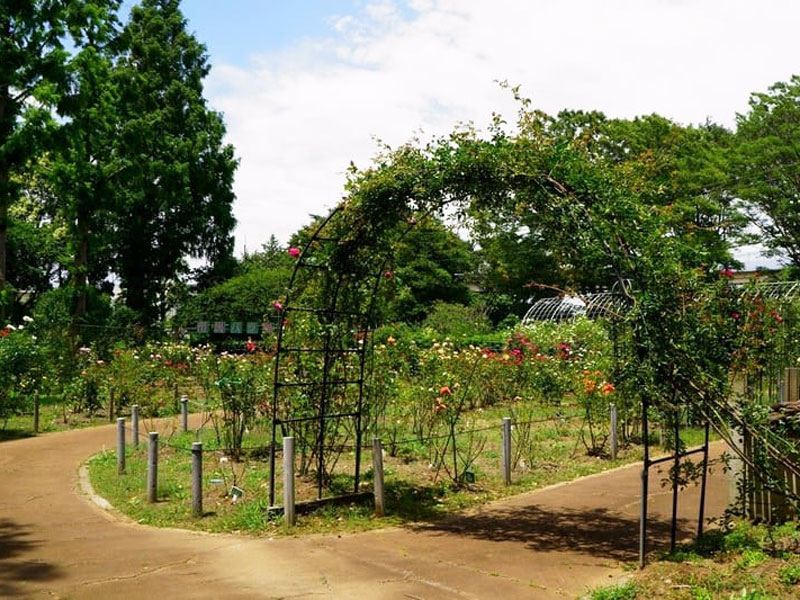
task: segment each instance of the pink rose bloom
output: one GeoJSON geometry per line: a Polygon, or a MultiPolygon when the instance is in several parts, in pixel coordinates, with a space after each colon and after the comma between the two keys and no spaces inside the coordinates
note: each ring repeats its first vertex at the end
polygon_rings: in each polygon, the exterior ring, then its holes
{"type": "Polygon", "coordinates": [[[302,251],[298,248],[293,246],[288,249],[288,253],[291,257],[296,258],[300,256],[301,252],[302,251]]]}

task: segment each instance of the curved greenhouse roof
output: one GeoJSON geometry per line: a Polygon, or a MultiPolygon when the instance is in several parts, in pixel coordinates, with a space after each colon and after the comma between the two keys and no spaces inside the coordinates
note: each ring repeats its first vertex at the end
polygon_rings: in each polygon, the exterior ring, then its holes
{"type": "MultiPolygon", "coordinates": [[[[591,319],[604,318],[623,318],[630,308],[632,302],[626,294],[616,291],[605,291],[582,294],[568,294],[540,299],[533,303],[522,320],[522,324],[544,321],[558,322],[583,316],[591,319]]],[[[785,282],[764,282],[749,286],[734,283],[743,293],[752,297],[760,296],[771,299],[791,301],[800,299],[800,281],[787,281],[785,282]]]]}

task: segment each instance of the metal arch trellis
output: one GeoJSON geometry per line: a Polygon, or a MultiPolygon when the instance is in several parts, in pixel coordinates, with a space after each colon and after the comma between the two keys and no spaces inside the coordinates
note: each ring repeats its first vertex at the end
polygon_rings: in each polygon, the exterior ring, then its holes
{"type": "MultiPolygon", "coordinates": [[[[341,204],[321,221],[302,247],[289,282],[285,299],[278,310],[280,314],[274,363],[269,495],[270,507],[275,505],[275,460],[279,427],[282,432],[304,423],[315,423],[317,428],[314,450],[316,454],[317,498],[322,500],[326,471],[326,429],[329,422],[347,419],[354,420],[355,453],[353,493],[359,493],[367,359],[378,288],[391,258],[391,243],[377,249],[369,247],[368,264],[359,270],[356,257],[348,268],[331,264],[329,256],[316,261],[314,253],[327,244],[338,245],[353,229],[347,226],[342,236],[328,236],[331,227],[343,213],[341,204]],[[323,347],[310,347],[306,345],[287,343],[287,332],[291,331],[290,317],[292,313],[315,317],[323,324],[323,347]],[[302,287],[301,274],[306,271],[334,278],[327,295],[317,290],[316,297],[322,296],[323,306],[295,305],[302,287]],[[320,369],[317,375],[290,381],[281,377],[286,374],[284,368],[292,357],[297,355],[317,356],[320,369]],[[305,388],[312,400],[310,408],[315,412],[296,415],[282,412],[281,394],[284,390],[305,388]],[[336,390],[355,389],[355,400],[344,410],[329,412],[336,390]],[[356,374],[349,376],[346,369],[337,377],[336,370],[341,367],[341,356],[352,356],[357,360],[356,374]],[[362,297],[341,298],[349,290],[356,289],[365,281],[369,282],[362,297]],[[342,344],[343,338],[333,339],[337,325],[345,325],[338,333],[353,334],[348,344],[342,344]]],[[[435,209],[409,219],[408,225],[400,230],[395,241],[402,238],[435,209]]]]}
{"type": "Polygon", "coordinates": [[[275,505],[275,455],[279,426],[284,434],[287,428],[296,427],[302,424],[316,423],[317,433],[314,447],[317,465],[317,497],[322,498],[325,475],[325,431],[328,421],[348,418],[355,419],[356,450],[355,471],[355,491],[358,491],[360,474],[361,418],[363,398],[365,357],[367,344],[357,342],[364,339],[367,329],[366,315],[339,307],[339,297],[346,274],[342,270],[334,274],[335,280],[332,292],[325,300],[323,306],[301,306],[293,304],[299,275],[306,269],[329,270],[329,265],[311,262],[316,246],[339,241],[334,238],[325,238],[322,233],[342,208],[337,206],[316,228],[303,247],[293,269],[284,303],[276,307],[280,317],[274,366],[273,385],[269,496],[271,506],[275,505]],[[323,347],[287,343],[288,317],[293,314],[317,317],[323,331],[323,347]],[[308,411],[298,414],[282,410],[281,395],[284,390],[307,389],[307,396],[318,400],[316,407],[311,403],[310,409],[316,408],[315,415],[308,411]],[[357,397],[354,408],[333,413],[328,411],[334,388],[341,387],[357,387],[357,397]],[[341,343],[334,347],[333,326],[338,317],[355,318],[357,336],[344,348],[341,343]],[[282,366],[288,365],[290,357],[311,356],[318,361],[321,354],[321,372],[314,374],[308,373],[308,366],[297,365],[298,378],[291,380],[283,378],[282,366]],[[333,373],[337,362],[335,356],[349,355],[357,357],[358,375],[349,379],[346,368],[342,377],[333,373]]]}

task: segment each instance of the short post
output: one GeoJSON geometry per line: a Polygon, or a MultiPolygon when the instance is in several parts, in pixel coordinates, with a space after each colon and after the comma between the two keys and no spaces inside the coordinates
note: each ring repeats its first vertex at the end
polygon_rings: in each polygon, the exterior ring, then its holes
{"type": "Polygon", "coordinates": [[[148,449],[147,489],[148,502],[153,503],[157,502],[157,488],[158,466],[158,432],[149,432],[148,436],[149,440],[148,449]]]}
{"type": "Polygon", "coordinates": [[[191,451],[192,455],[191,469],[192,489],[192,512],[194,517],[201,517],[203,513],[202,500],[203,489],[202,484],[202,442],[193,442],[191,451]]]}
{"type": "Polygon", "coordinates": [[[512,460],[511,453],[511,417],[502,417],[503,430],[502,449],[503,473],[503,480],[505,485],[511,485],[511,464],[512,460]]]}
{"type": "Polygon", "coordinates": [[[181,415],[182,431],[187,433],[188,429],[188,397],[184,395],[180,397],[181,407],[181,415]]]}
{"type": "Polygon", "coordinates": [[[119,475],[125,473],[125,419],[121,417],[117,419],[117,469],[119,475]]]}
{"type": "Polygon", "coordinates": [[[295,485],[294,468],[295,464],[294,447],[294,441],[293,437],[283,437],[284,471],[283,475],[284,515],[284,520],[286,527],[293,527],[296,521],[295,508],[295,485]]]}
{"type": "Polygon", "coordinates": [[[383,453],[380,438],[373,438],[373,470],[374,494],[375,516],[380,517],[384,516],[385,512],[384,478],[383,453]]]}
{"type": "Polygon", "coordinates": [[[34,395],[34,411],[33,428],[34,434],[38,434],[40,425],[40,397],[37,391],[34,395]]]}
{"type": "Polygon", "coordinates": [[[132,435],[132,443],[134,448],[138,448],[139,444],[139,405],[131,405],[132,435]]]}
{"type": "Polygon", "coordinates": [[[618,421],[617,408],[615,404],[610,404],[610,448],[611,460],[616,460],[618,452],[618,421]]]}

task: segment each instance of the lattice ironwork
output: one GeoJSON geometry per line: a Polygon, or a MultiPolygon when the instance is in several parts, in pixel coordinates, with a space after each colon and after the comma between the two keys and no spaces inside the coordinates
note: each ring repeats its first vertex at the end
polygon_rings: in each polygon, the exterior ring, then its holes
{"type": "Polygon", "coordinates": [[[402,237],[417,221],[382,236],[389,242],[376,249],[374,240],[362,238],[366,229],[346,222],[341,207],[337,207],[309,235],[302,246],[289,283],[286,296],[276,309],[279,314],[275,357],[272,408],[272,451],[270,461],[270,506],[275,504],[275,449],[279,444],[278,435],[293,435],[300,450],[301,473],[308,475],[315,471],[318,500],[322,498],[331,481],[331,473],[344,447],[354,448],[353,492],[358,494],[361,475],[361,451],[366,412],[367,357],[376,320],[376,302],[379,284],[385,278],[394,240],[402,237]]]}

